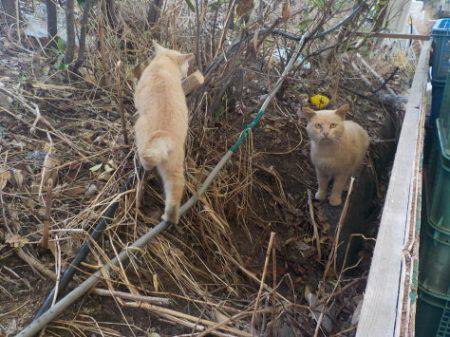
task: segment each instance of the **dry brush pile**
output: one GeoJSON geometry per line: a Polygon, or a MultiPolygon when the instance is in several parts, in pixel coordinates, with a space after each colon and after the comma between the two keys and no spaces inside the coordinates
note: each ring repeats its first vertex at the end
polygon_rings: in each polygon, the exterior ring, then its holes
{"type": "MultiPolygon", "coordinates": [[[[74,13],[82,28],[76,34],[86,35],[86,51],[77,52],[70,42],[64,46],[44,39],[38,40],[22,35],[19,41],[15,24],[3,28],[9,34],[1,40],[1,130],[0,199],[2,206],[0,237],[0,334],[15,333],[26,324],[51,286],[58,284],[60,272],[66,269],[92,227],[110,204],[120,199],[120,206],[99,243],[93,242],[88,260],[80,266],[72,288],[159,222],[163,207],[162,189],[156,173],[148,174],[142,208],[137,210],[135,184],[124,192],[118,192],[126,179],[138,172],[133,145],[133,72],[152,55],[152,38],[171,48],[196,53],[196,67],[205,74],[205,84],[187,97],[190,110],[190,129],[186,159],[187,196],[191,196],[227,149],[232,145],[272,88],[302,34],[307,34],[301,56],[255,131],[198,202],[182,219],[179,225],[158,236],[142,252],[129,251],[130,263],[103,274],[103,280],[86,300],[48,327],[44,335],[143,336],[155,331],[162,335],[275,336],[346,336],[355,332],[350,319],[363,291],[366,270],[349,277],[340,272],[323,276],[334,237],[328,218],[308,202],[308,191],[315,188],[314,174],[309,163],[306,135],[296,113],[317,91],[329,95],[332,105],[351,103],[354,118],[369,128],[372,137],[379,140],[386,117],[398,122],[394,107],[380,104],[385,86],[373,79],[360,81],[363,66],[355,66],[357,52],[370,55],[370,41],[354,35],[356,31],[370,31],[379,24],[380,2],[356,2],[325,0],[297,1],[152,1],[150,5],[140,1],[86,1],[74,13]]],[[[391,66],[385,67],[382,58],[372,58],[380,73],[395,87],[404,88],[410,62],[400,58],[391,66]]],[[[380,154],[375,150],[369,155],[373,161],[380,154]]]]}

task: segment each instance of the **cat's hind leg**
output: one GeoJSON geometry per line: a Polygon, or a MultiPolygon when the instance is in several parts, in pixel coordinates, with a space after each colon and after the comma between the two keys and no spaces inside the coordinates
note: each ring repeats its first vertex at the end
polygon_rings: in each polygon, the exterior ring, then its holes
{"type": "Polygon", "coordinates": [[[162,219],[169,222],[173,224],[177,224],[179,220],[179,210],[183,194],[185,182],[183,171],[177,169],[173,170],[164,170],[164,168],[159,169],[164,182],[165,200],[165,211],[162,217],[162,219]]]}
{"type": "Polygon", "coordinates": [[[349,177],[348,174],[341,174],[335,176],[332,190],[329,201],[332,206],[339,206],[342,202],[342,193],[347,182],[349,177]]]}
{"type": "Polygon", "coordinates": [[[142,205],[142,201],[144,192],[144,187],[146,179],[146,172],[148,171],[143,171],[142,176],[140,177],[138,177],[138,179],[136,187],[136,198],[135,196],[136,208],[139,209],[140,209],[142,205]]]}
{"type": "Polygon", "coordinates": [[[316,172],[318,183],[318,190],[315,195],[315,199],[318,200],[322,201],[326,199],[329,182],[330,182],[331,178],[329,175],[324,174],[317,169],[316,168],[316,172]]]}

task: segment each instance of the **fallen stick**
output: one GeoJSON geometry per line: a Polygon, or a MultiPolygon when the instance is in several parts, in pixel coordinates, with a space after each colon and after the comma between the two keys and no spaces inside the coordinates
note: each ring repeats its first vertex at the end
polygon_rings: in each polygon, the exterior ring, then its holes
{"type": "Polygon", "coordinates": [[[349,186],[347,194],[342,211],[341,212],[340,216],[336,230],[336,234],[334,240],[333,245],[328,258],[323,276],[323,281],[325,281],[331,267],[333,264],[335,274],[337,274],[336,261],[337,251],[339,244],[339,240],[342,227],[346,218],[349,206],[350,199],[353,189],[355,178],[351,177],[349,186]]]}
{"type": "Polygon", "coordinates": [[[264,265],[259,288],[254,307],[251,320],[251,331],[252,335],[255,335],[255,329],[254,325],[261,295],[265,284],[265,280],[269,263],[269,261],[275,236],[275,232],[271,232],[268,247],[266,253],[264,265]]]}
{"type": "Polygon", "coordinates": [[[132,300],[151,304],[162,305],[167,305],[171,303],[170,299],[166,298],[147,296],[135,294],[119,291],[111,291],[107,289],[98,288],[94,288],[90,293],[100,296],[110,296],[128,300],[132,300]]]}
{"type": "Polygon", "coordinates": [[[358,36],[370,38],[370,37],[375,38],[384,38],[399,39],[416,40],[420,40],[425,41],[430,39],[429,35],[410,34],[388,33],[380,33],[374,32],[370,33],[360,32],[356,32],[355,35],[358,36]]]}
{"type": "Polygon", "coordinates": [[[310,219],[313,226],[313,236],[316,242],[317,253],[318,255],[317,259],[320,263],[322,256],[321,251],[320,238],[318,230],[318,226],[314,215],[314,207],[313,207],[311,191],[309,189],[307,190],[308,202],[310,219]]]}
{"type": "MultiPolygon", "coordinates": [[[[199,323],[212,327],[216,326],[218,323],[190,315],[170,309],[146,303],[126,302],[123,306],[129,307],[146,309],[158,315],[162,315],[167,316],[165,315],[173,316],[177,318],[184,319],[192,322],[199,323]]],[[[231,333],[237,336],[244,337],[252,337],[252,335],[247,332],[240,330],[227,326],[221,326],[220,329],[226,332],[231,333]]]]}
{"type": "MultiPolygon", "coordinates": [[[[247,276],[259,284],[260,280],[251,272],[244,267],[239,264],[233,257],[229,256],[228,255],[228,259],[232,262],[247,276]]],[[[278,292],[277,291],[276,289],[271,287],[264,283],[263,285],[264,289],[265,289],[272,294],[276,295],[281,299],[287,304],[293,304],[288,299],[278,292]]]]}
{"type": "MultiPolygon", "coordinates": [[[[205,331],[206,327],[197,323],[193,323],[189,321],[184,320],[168,315],[166,315],[160,314],[160,316],[170,323],[175,323],[190,328],[194,331],[205,331]]],[[[211,331],[210,333],[211,335],[215,335],[221,337],[235,337],[235,335],[232,335],[227,333],[223,333],[216,331],[211,331]]],[[[194,332],[189,334],[177,335],[173,337],[198,337],[197,333],[194,332]]]]}
{"type": "Polygon", "coordinates": [[[386,89],[391,95],[396,95],[396,93],[391,89],[387,83],[385,83],[385,79],[374,70],[365,60],[359,53],[356,53],[356,55],[361,64],[365,66],[369,71],[386,89]]]}
{"type": "Polygon", "coordinates": [[[122,135],[124,139],[124,142],[127,146],[129,144],[126,124],[126,115],[125,117],[126,112],[124,104],[122,89],[121,80],[121,71],[122,63],[123,62],[119,61],[116,64],[114,74],[114,78],[116,93],[116,99],[119,112],[121,117],[122,135]]]}

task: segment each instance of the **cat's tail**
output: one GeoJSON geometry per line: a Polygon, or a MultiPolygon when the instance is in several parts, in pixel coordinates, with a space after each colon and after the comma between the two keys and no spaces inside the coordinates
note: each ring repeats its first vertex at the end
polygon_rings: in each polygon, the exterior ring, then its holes
{"type": "Polygon", "coordinates": [[[142,164],[145,170],[149,170],[157,166],[163,162],[168,160],[171,152],[172,152],[172,143],[169,137],[159,137],[151,140],[148,144],[144,150],[142,154],[142,164]]]}

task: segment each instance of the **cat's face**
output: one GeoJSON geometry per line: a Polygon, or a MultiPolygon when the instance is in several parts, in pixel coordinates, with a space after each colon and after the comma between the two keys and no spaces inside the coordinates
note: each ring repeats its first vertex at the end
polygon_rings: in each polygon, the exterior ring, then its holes
{"type": "Polygon", "coordinates": [[[188,54],[184,54],[179,52],[175,50],[168,49],[161,46],[155,41],[153,41],[154,46],[156,54],[158,55],[163,54],[167,56],[177,63],[178,64],[181,75],[182,79],[183,78],[187,77],[187,75],[189,67],[189,62],[194,59],[194,54],[190,53],[188,54]]]}
{"type": "Polygon", "coordinates": [[[346,105],[336,110],[323,110],[317,111],[307,108],[303,109],[303,116],[309,120],[306,128],[309,138],[314,142],[323,144],[330,143],[335,143],[339,141],[344,131],[343,123],[345,114],[348,110],[348,106],[346,105]]]}

